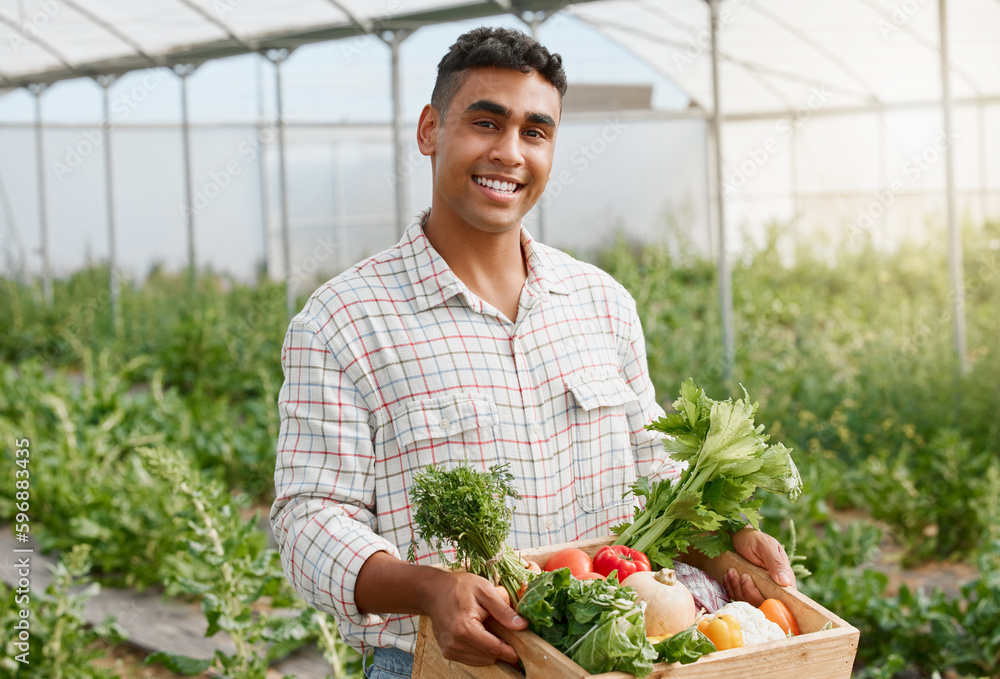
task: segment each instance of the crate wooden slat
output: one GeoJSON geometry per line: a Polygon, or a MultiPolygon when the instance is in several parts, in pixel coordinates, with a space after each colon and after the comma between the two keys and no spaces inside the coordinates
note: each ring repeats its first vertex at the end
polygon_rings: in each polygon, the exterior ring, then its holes
{"type": "MultiPolygon", "coordinates": [[[[716,559],[709,559],[696,553],[682,559],[720,581],[729,568],[748,574],[763,595],[783,600],[795,616],[802,634],[790,639],[712,653],[689,665],[659,663],[648,679],[754,679],[846,679],[850,677],[860,635],[859,630],[796,590],[779,586],[771,580],[767,572],[733,553],[727,553],[716,559]],[[828,621],[833,628],[821,631],[828,621]]],[[[472,667],[444,659],[433,635],[430,620],[422,616],[415,654],[413,679],[633,679],[633,674],[614,672],[592,675],[530,631],[510,631],[492,622],[490,629],[511,644],[524,664],[525,672],[502,663],[486,667],[472,667]]],[[[553,553],[566,546],[578,547],[592,556],[599,547],[609,543],[612,538],[606,537],[522,551],[524,557],[543,565],[553,553]]]]}

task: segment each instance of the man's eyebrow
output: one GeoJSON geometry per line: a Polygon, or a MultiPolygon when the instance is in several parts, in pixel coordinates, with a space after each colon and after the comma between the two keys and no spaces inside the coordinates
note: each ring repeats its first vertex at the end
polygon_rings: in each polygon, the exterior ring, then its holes
{"type": "Polygon", "coordinates": [[[496,114],[508,119],[513,113],[511,109],[498,103],[483,99],[481,99],[469,105],[466,109],[467,112],[484,111],[496,114]]]}
{"type": "Polygon", "coordinates": [[[556,127],[556,123],[553,117],[542,113],[530,113],[527,118],[528,122],[548,126],[554,128],[556,127]]]}
{"type": "MultiPolygon", "coordinates": [[[[489,100],[482,99],[472,103],[466,108],[466,112],[484,111],[496,114],[508,119],[514,114],[510,108],[489,100]]],[[[535,124],[548,126],[554,128],[556,127],[556,121],[552,116],[542,113],[530,113],[527,117],[527,121],[535,124]]]]}

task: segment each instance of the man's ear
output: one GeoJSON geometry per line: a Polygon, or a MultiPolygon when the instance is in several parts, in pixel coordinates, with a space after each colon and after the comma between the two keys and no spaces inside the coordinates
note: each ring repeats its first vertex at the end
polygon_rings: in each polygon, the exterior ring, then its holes
{"type": "Polygon", "coordinates": [[[440,115],[436,108],[431,104],[427,104],[422,110],[418,121],[417,132],[417,141],[418,147],[421,153],[426,156],[432,156],[436,151],[437,133],[441,123],[440,115]]]}

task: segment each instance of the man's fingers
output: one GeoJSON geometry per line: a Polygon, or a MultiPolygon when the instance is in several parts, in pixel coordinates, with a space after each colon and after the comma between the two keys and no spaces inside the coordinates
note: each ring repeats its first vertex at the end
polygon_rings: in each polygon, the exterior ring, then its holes
{"type": "Polygon", "coordinates": [[[775,583],[782,586],[795,586],[795,579],[791,569],[789,560],[783,546],[774,539],[768,545],[769,549],[765,550],[763,557],[766,567],[775,583]]]}
{"type": "Polygon", "coordinates": [[[524,630],[528,625],[527,621],[516,613],[498,594],[494,593],[494,596],[486,597],[485,601],[481,602],[484,607],[490,615],[506,628],[514,630],[524,630]]]}
{"type": "Polygon", "coordinates": [[[731,600],[738,601],[744,601],[756,607],[763,603],[765,598],[760,592],[748,574],[739,575],[734,569],[729,569],[724,579],[724,587],[729,595],[731,600]]]}
{"type": "Polygon", "coordinates": [[[509,663],[516,663],[518,658],[513,648],[478,624],[478,629],[468,629],[461,639],[456,637],[446,647],[442,647],[442,655],[447,659],[456,661],[472,666],[484,666],[492,664],[498,659],[509,663]]]}

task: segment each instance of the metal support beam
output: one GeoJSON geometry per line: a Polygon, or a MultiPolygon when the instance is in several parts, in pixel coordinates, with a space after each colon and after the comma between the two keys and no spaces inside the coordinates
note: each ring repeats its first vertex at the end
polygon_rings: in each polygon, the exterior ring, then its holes
{"type": "Polygon", "coordinates": [[[265,56],[256,61],[256,74],[258,105],[257,139],[260,142],[257,155],[258,170],[260,186],[259,191],[262,225],[263,250],[262,269],[266,277],[270,272],[270,204],[269,199],[270,191],[267,173],[266,150],[267,146],[264,142],[264,136],[266,113],[263,82],[263,67],[265,56]]]}
{"type": "Polygon", "coordinates": [[[985,102],[981,99],[977,105],[978,147],[979,165],[981,220],[984,225],[990,218],[988,192],[988,185],[987,140],[985,113],[985,102]]]}
{"type": "MultiPolygon", "coordinates": [[[[878,142],[879,146],[878,153],[878,173],[879,191],[888,191],[890,182],[888,172],[888,151],[887,144],[889,137],[889,129],[884,108],[878,108],[878,142]]],[[[878,217],[878,239],[875,233],[870,233],[869,244],[877,246],[880,239],[887,246],[890,242],[889,207],[886,207],[878,217]]]]}
{"type": "Polygon", "coordinates": [[[173,66],[173,70],[181,80],[181,108],[182,157],[183,160],[186,232],[188,241],[188,258],[189,280],[193,285],[196,275],[196,256],[192,183],[191,154],[190,128],[188,94],[188,77],[195,71],[195,66],[187,64],[173,66]]]}
{"type": "Polygon", "coordinates": [[[802,212],[802,207],[800,199],[799,190],[798,153],[798,137],[797,126],[792,125],[788,140],[789,152],[790,188],[792,207],[792,217],[794,222],[798,221],[802,212]]]}
{"type": "Polygon", "coordinates": [[[707,233],[708,255],[710,259],[715,259],[717,255],[717,243],[715,242],[716,234],[714,230],[714,196],[712,146],[714,142],[711,138],[711,120],[705,118],[704,141],[704,149],[703,158],[705,162],[705,179],[706,195],[705,214],[707,225],[707,233]]]}
{"type": "Polygon", "coordinates": [[[278,144],[278,161],[280,209],[281,218],[280,222],[283,248],[283,263],[286,282],[286,302],[288,313],[290,318],[295,315],[295,292],[293,282],[291,260],[291,242],[289,220],[286,164],[285,127],[283,100],[281,67],[290,54],[289,50],[284,49],[268,50],[266,56],[275,66],[275,93],[277,120],[278,144]]]}
{"type": "Polygon", "coordinates": [[[53,302],[53,289],[48,230],[44,156],[43,125],[42,119],[41,95],[47,88],[46,84],[29,85],[29,90],[34,96],[37,183],[38,215],[40,235],[40,252],[42,260],[42,278],[43,298],[46,305],[51,306],[53,302]]]}
{"type": "Polygon", "coordinates": [[[387,43],[390,48],[391,60],[391,78],[392,118],[395,176],[396,181],[394,189],[395,197],[396,237],[400,239],[407,226],[408,218],[406,211],[407,185],[406,177],[408,173],[406,167],[402,104],[401,82],[400,75],[400,47],[403,41],[413,33],[409,30],[397,30],[390,33],[390,37],[382,36],[383,41],[387,43]]]}
{"type": "Polygon", "coordinates": [[[728,383],[731,377],[734,357],[734,334],[731,269],[727,257],[727,246],[725,224],[725,207],[722,156],[721,113],[718,42],[719,22],[718,0],[708,0],[710,14],[713,102],[711,124],[714,140],[714,174],[716,197],[716,224],[718,256],[717,262],[723,350],[722,361],[722,380],[728,383]]]}
{"type": "Polygon", "coordinates": [[[940,57],[942,92],[942,104],[945,136],[946,210],[948,230],[948,259],[953,307],[953,341],[959,372],[963,375],[967,372],[965,298],[963,260],[962,236],[957,217],[957,208],[955,192],[953,135],[948,32],[946,0],[938,0],[940,42],[940,57]]]}
{"type": "Polygon", "coordinates": [[[110,112],[110,96],[109,89],[118,76],[110,75],[97,76],[96,80],[103,90],[103,117],[106,202],[109,251],[108,257],[109,271],[109,300],[113,327],[116,335],[120,332],[120,311],[119,307],[120,291],[120,280],[117,274],[117,256],[112,155],[112,124],[110,112]]]}

